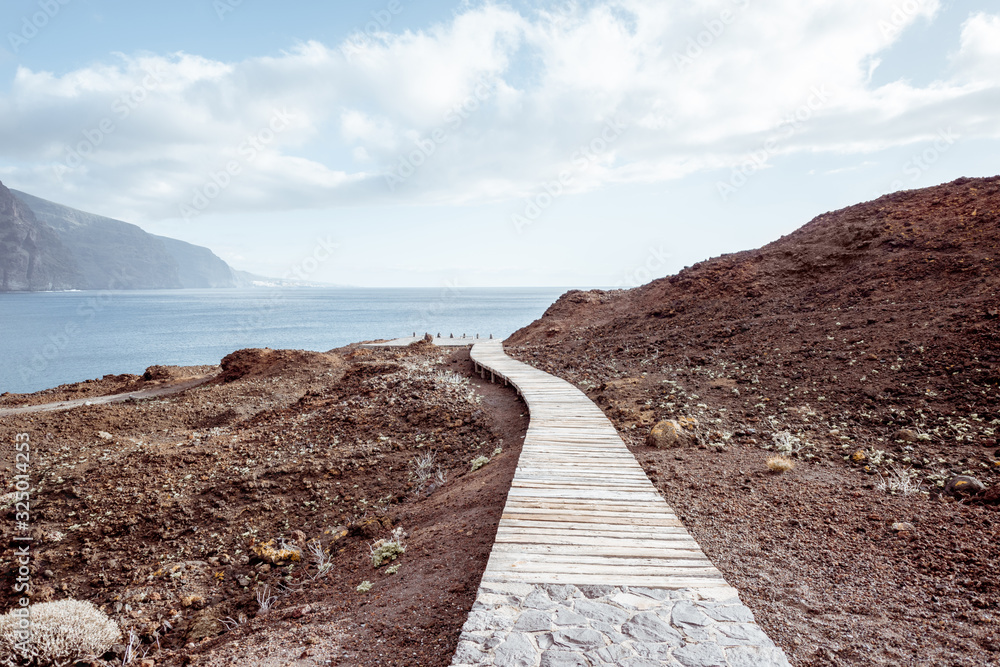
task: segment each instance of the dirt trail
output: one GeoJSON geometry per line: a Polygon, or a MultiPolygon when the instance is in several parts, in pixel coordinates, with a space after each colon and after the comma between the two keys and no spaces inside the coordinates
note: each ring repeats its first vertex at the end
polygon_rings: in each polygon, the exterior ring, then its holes
{"type": "Polygon", "coordinates": [[[216,378],[218,375],[209,375],[166,386],[110,395],[76,399],[28,406],[17,408],[0,408],[0,417],[4,417],[30,413],[68,410],[82,406],[103,405],[171,396],[206,383],[216,378]]]}

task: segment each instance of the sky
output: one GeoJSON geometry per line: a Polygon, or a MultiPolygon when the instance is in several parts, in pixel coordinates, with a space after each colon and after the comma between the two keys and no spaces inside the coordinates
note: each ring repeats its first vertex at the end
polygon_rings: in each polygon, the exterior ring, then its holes
{"type": "Polygon", "coordinates": [[[821,214],[893,192],[1000,172],[1000,6],[987,0],[591,0],[568,2],[392,0],[281,3],[270,0],[181,0],[141,3],[123,0],[4,0],[0,16],[0,181],[12,188],[210,248],[238,270],[358,286],[635,286],[716,255],[763,246],[821,214]]]}

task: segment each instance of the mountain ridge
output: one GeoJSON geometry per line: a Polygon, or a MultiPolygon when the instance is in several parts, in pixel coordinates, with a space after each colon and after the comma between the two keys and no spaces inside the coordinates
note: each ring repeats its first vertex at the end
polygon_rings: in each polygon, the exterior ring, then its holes
{"type": "Polygon", "coordinates": [[[90,290],[101,289],[160,289],[238,287],[247,285],[247,281],[209,249],[167,237],[151,234],[133,224],[83,211],[49,201],[21,191],[4,189],[9,196],[21,204],[21,210],[29,210],[40,229],[51,229],[71,255],[76,276],[66,288],[90,290]]]}

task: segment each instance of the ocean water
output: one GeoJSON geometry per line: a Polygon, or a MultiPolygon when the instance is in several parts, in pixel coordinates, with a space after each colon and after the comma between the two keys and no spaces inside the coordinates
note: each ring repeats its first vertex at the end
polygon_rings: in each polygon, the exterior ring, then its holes
{"type": "Polygon", "coordinates": [[[411,289],[312,288],[254,289],[220,289],[96,292],[8,293],[0,295],[0,392],[24,393],[114,373],[141,373],[151,365],[189,365],[214,364],[233,350],[255,346],[323,351],[362,340],[402,337],[424,332],[503,338],[539,317],[565,288],[477,288],[411,289]]]}

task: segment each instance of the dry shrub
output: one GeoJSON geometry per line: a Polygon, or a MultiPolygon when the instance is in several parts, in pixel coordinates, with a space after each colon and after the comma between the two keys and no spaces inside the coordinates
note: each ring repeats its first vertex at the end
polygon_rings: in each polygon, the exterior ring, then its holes
{"type": "Polygon", "coordinates": [[[784,456],[776,455],[768,458],[766,464],[769,470],[775,473],[782,473],[793,470],[795,466],[794,461],[784,456]]]}
{"type": "Polygon", "coordinates": [[[81,660],[95,659],[103,654],[120,639],[121,633],[117,624],[104,613],[89,602],[72,599],[30,605],[30,630],[24,628],[29,622],[15,614],[14,609],[0,617],[0,665],[15,665],[28,664],[40,667],[68,665],[81,660]],[[25,642],[25,636],[30,632],[30,639],[25,642]]]}

